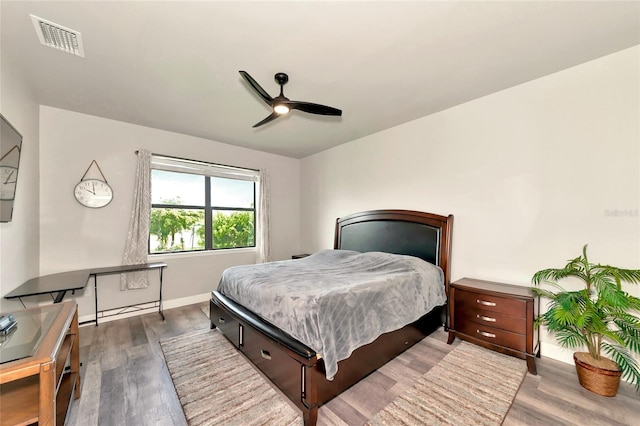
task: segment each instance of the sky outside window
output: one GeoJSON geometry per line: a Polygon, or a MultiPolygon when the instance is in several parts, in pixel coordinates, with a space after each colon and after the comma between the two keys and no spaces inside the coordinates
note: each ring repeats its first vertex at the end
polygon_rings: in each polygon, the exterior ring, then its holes
{"type": "Polygon", "coordinates": [[[174,204],[169,201],[180,199],[180,204],[186,205],[201,206],[205,206],[205,193],[204,189],[205,181],[204,176],[158,170],[152,170],[152,204],[174,204]]]}
{"type": "Polygon", "coordinates": [[[230,207],[249,208],[253,207],[254,201],[254,183],[250,181],[212,177],[211,180],[211,197],[213,205],[221,207],[230,207]]]}
{"type": "MultiPolygon", "coordinates": [[[[205,206],[204,176],[153,169],[152,174],[152,204],[173,204],[168,201],[180,199],[180,205],[205,206]]],[[[211,189],[212,205],[226,207],[252,208],[254,203],[254,183],[250,181],[213,177],[211,177],[211,189]]]]}

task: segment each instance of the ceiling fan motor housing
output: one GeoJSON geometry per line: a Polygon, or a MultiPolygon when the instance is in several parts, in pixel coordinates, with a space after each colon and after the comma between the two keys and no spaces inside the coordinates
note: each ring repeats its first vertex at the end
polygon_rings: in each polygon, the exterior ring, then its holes
{"type": "Polygon", "coordinates": [[[283,85],[287,83],[289,79],[287,74],[285,73],[279,72],[281,73],[276,73],[274,77],[276,82],[280,85],[283,85]]]}

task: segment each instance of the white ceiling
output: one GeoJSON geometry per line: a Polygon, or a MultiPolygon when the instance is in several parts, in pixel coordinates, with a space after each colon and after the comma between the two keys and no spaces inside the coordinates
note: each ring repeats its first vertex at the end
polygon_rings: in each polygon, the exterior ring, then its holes
{"type": "Polygon", "coordinates": [[[617,51],[640,44],[640,1],[607,1],[399,2],[338,1],[334,2],[156,1],[52,1],[34,2],[1,0],[1,56],[20,67],[40,104],[190,135],[292,157],[300,158],[444,109],[617,51]],[[279,93],[273,75],[281,71],[290,74],[284,93],[291,99],[319,103],[343,109],[343,117],[316,116],[297,111],[256,129],[251,127],[272,112],[248,87],[237,71],[248,71],[273,97],[279,93]],[[79,58],[39,44],[29,13],[82,33],[86,58],[79,58]]]}

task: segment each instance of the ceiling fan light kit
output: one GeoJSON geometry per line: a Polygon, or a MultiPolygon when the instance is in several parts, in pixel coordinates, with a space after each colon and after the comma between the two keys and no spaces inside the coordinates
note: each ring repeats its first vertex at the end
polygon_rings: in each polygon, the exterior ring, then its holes
{"type": "Polygon", "coordinates": [[[288,113],[290,111],[288,107],[286,105],[282,104],[275,104],[273,108],[275,112],[281,115],[288,113]]]}
{"type": "Polygon", "coordinates": [[[273,98],[245,71],[239,71],[240,74],[263,101],[269,105],[274,112],[261,121],[252,126],[255,128],[265,124],[283,115],[287,114],[290,110],[294,109],[313,114],[333,116],[341,116],[342,112],[340,109],[313,103],[298,101],[292,101],[283,95],[283,86],[287,83],[289,79],[287,74],[281,72],[274,75],[275,80],[280,86],[280,93],[277,97],[273,98]]]}

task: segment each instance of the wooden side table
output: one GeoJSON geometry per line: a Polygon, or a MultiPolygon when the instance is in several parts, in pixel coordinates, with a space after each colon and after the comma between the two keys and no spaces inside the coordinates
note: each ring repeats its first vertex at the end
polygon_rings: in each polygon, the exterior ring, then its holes
{"type": "Polygon", "coordinates": [[[539,311],[539,299],[526,287],[466,278],[450,284],[449,301],[450,324],[448,342],[450,345],[456,337],[493,350],[526,360],[529,372],[536,375],[535,357],[539,355],[539,330],[533,326],[539,311]]]}
{"type": "Polygon", "coordinates": [[[0,348],[0,425],[4,426],[37,423],[41,425],[63,425],[72,400],[80,397],[79,343],[77,306],[75,301],[62,303],[13,312],[17,323],[16,329],[4,339],[0,348]]]}

